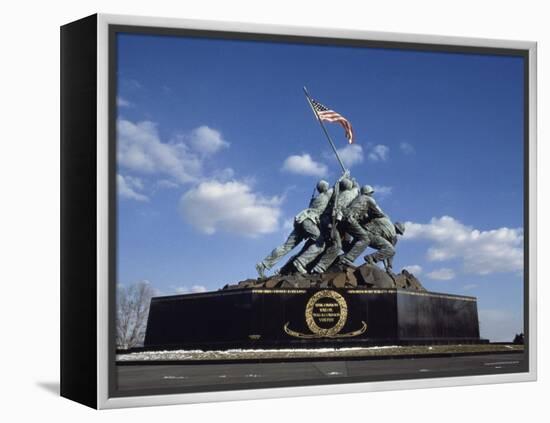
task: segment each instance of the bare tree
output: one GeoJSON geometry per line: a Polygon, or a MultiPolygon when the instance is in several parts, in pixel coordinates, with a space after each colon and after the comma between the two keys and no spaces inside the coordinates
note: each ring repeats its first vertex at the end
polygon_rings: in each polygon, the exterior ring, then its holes
{"type": "Polygon", "coordinates": [[[117,348],[122,349],[127,349],[143,345],[151,298],[154,296],[154,290],[151,286],[148,281],[141,281],[128,286],[122,285],[118,285],[116,299],[117,307],[116,338],[117,348]]]}

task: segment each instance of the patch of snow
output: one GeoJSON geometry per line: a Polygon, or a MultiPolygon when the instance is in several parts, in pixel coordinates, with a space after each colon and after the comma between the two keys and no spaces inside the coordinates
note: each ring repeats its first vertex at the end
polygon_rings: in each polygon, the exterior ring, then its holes
{"type": "Polygon", "coordinates": [[[365,351],[372,351],[390,349],[398,349],[403,347],[397,346],[375,346],[371,347],[353,347],[341,348],[293,349],[289,348],[285,349],[237,349],[206,351],[202,350],[173,350],[145,351],[117,355],[117,361],[148,361],[181,360],[194,360],[199,359],[203,360],[216,359],[222,359],[237,356],[245,358],[248,356],[267,355],[280,356],[285,354],[302,355],[315,355],[327,353],[342,352],[365,351]]]}

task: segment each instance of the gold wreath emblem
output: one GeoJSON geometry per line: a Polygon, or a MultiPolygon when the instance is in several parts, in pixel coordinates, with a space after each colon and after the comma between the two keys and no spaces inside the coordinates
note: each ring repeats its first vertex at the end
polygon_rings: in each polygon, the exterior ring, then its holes
{"type": "Polygon", "coordinates": [[[303,338],[334,338],[358,336],[366,331],[367,327],[366,323],[362,320],[362,327],[358,330],[342,334],[339,333],[347,322],[348,310],[347,304],[343,296],[334,291],[328,290],[324,290],[318,292],[311,297],[306,305],[305,315],[306,323],[312,334],[303,334],[295,331],[289,328],[289,321],[284,326],[285,332],[291,336],[303,338]],[[318,325],[314,318],[314,311],[315,305],[319,300],[325,298],[329,298],[335,300],[340,310],[338,319],[335,325],[329,328],[323,328],[318,325]]]}

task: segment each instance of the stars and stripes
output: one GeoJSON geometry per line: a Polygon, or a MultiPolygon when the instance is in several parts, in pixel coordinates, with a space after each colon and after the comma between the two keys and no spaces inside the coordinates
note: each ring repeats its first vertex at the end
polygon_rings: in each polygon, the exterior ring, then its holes
{"type": "Polygon", "coordinates": [[[316,113],[319,118],[324,121],[333,122],[337,122],[343,127],[345,131],[345,135],[351,145],[353,142],[353,129],[350,122],[340,114],[328,108],[317,101],[313,99],[311,99],[312,106],[316,113]]]}

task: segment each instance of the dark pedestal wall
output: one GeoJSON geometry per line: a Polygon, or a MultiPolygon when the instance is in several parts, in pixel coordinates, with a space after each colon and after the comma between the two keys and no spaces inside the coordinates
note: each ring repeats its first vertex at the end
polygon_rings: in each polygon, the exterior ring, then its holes
{"type": "Polygon", "coordinates": [[[397,331],[397,338],[401,341],[414,341],[426,339],[433,339],[441,341],[479,339],[479,326],[477,310],[477,303],[473,297],[464,297],[430,293],[412,295],[402,292],[397,292],[397,299],[398,304],[397,311],[398,322],[397,331]]]}
{"type": "Polygon", "coordinates": [[[145,348],[191,348],[206,349],[229,348],[308,348],[337,346],[386,345],[428,343],[471,343],[480,342],[476,298],[426,292],[415,292],[396,289],[379,290],[355,289],[244,289],[152,298],[145,341],[145,348]]]}

